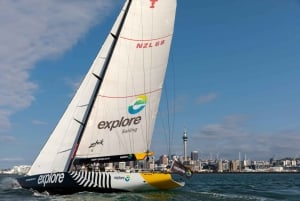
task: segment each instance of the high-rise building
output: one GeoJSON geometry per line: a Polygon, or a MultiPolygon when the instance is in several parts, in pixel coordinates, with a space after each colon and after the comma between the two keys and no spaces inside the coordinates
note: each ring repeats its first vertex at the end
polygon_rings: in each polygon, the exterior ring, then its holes
{"type": "Polygon", "coordinates": [[[223,165],[222,160],[218,160],[217,165],[217,171],[219,172],[223,172],[223,165]]]}
{"type": "Polygon", "coordinates": [[[198,161],[199,160],[199,156],[198,151],[192,151],[191,154],[191,160],[196,161],[198,161]]]}

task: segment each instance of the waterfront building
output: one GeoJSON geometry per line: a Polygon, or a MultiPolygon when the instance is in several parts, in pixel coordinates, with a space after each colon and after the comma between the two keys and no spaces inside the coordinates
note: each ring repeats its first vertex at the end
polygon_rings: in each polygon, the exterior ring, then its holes
{"type": "Polygon", "coordinates": [[[232,172],[236,172],[240,171],[240,161],[238,160],[232,160],[231,163],[230,167],[231,165],[230,170],[232,172]]]}
{"type": "Polygon", "coordinates": [[[199,155],[198,151],[192,151],[191,154],[191,160],[196,161],[200,160],[199,159],[199,155]]]}
{"type": "Polygon", "coordinates": [[[223,172],[223,165],[222,160],[219,160],[217,164],[217,172],[223,172]]]}
{"type": "Polygon", "coordinates": [[[229,172],[230,170],[230,161],[229,160],[226,160],[222,161],[222,166],[223,172],[229,172]]]}

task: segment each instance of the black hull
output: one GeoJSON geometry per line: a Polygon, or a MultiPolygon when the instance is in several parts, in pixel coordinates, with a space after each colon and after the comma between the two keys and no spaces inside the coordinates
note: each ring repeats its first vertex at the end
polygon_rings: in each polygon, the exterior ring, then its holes
{"type": "Polygon", "coordinates": [[[73,194],[78,192],[82,192],[86,191],[91,192],[107,193],[120,192],[126,192],[125,190],[119,189],[113,189],[110,184],[111,180],[110,175],[103,173],[98,173],[103,175],[103,181],[101,185],[93,186],[95,185],[80,185],[78,181],[74,180],[74,176],[67,172],[62,172],[60,173],[46,174],[30,176],[26,176],[18,178],[17,179],[19,183],[22,188],[40,192],[46,192],[50,194],[73,194]]]}

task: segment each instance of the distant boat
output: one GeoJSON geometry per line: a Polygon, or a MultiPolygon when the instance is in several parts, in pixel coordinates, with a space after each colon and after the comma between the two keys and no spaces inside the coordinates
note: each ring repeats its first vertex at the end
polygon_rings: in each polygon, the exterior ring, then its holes
{"type": "Polygon", "coordinates": [[[140,161],[147,165],[147,161],[154,154],[150,151],[150,146],[164,80],[173,33],[176,8],[176,0],[127,0],[101,49],[69,105],[46,143],[40,152],[27,175],[17,179],[23,188],[36,190],[40,192],[45,191],[51,194],[68,194],[82,191],[103,192],[138,191],[161,189],[170,189],[183,186],[184,182],[175,181],[172,177],[171,170],[183,174],[187,171],[182,164],[172,167],[168,171],[160,172],[152,170],[142,171],[134,168],[134,164],[140,161]],[[131,167],[125,170],[121,166],[131,167]]]}

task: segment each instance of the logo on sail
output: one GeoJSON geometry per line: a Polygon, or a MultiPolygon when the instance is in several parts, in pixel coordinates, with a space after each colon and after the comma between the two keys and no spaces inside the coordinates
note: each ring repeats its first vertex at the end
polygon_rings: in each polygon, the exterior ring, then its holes
{"type": "MultiPolygon", "coordinates": [[[[101,121],[97,124],[98,129],[108,129],[111,131],[116,128],[120,128],[127,127],[126,129],[123,129],[122,133],[124,133],[137,132],[137,128],[135,126],[139,124],[142,120],[142,117],[140,116],[128,117],[122,116],[121,119],[117,120],[105,121],[101,121]]],[[[147,101],[147,99],[146,95],[139,95],[141,96],[137,96],[135,100],[128,106],[128,112],[133,115],[138,113],[142,111],[146,105],[147,101]]],[[[99,141],[97,144],[97,142],[90,145],[92,147],[97,145],[98,144],[102,144],[103,146],[103,142],[99,141]]]]}
{"type": "Polygon", "coordinates": [[[131,114],[136,114],[143,110],[143,109],[146,105],[147,99],[146,95],[141,95],[137,97],[128,107],[128,112],[131,114]]]}
{"type": "Polygon", "coordinates": [[[90,144],[89,148],[92,148],[98,145],[103,145],[104,140],[102,138],[100,141],[98,140],[95,142],[90,144]]]}

